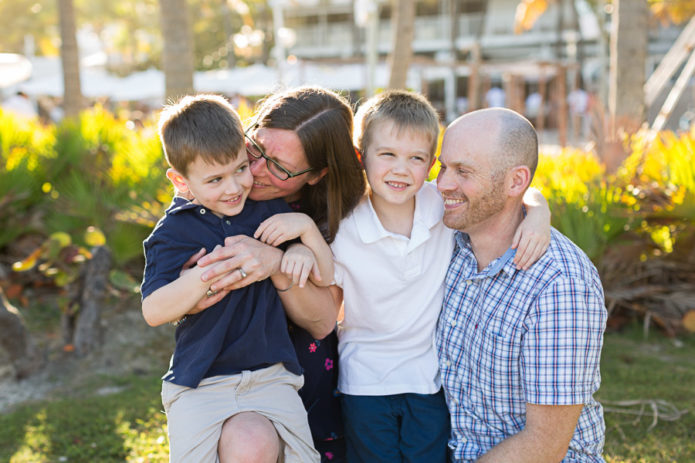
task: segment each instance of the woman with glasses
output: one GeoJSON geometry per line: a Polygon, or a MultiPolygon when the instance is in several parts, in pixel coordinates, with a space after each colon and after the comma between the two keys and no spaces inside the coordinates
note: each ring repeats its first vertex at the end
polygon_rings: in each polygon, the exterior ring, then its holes
{"type": "MultiPolygon", "coordinates": [[[[317,87],[303,87],[279,92],[261,102],[255,121],[246,131],[246,146],[254,181],[249,197],[253,200],[285,199],[295,211],[306,213],[315,221],[329,244],[333,240],[341,220],[356,206],[366,189],[366,181],[352,142],[353,113],[346,100],[333,92],[317,87]]],[[[279,271],[283,251],[246,236],[228,237],[224,245],[198,260],[202,254],[195,255],[190,261],[202,266],[224,261],[202,277],[210,279],[222,273],[228,274],[211,285],[209,298],[199,304],[198,309],[202,310],[220,300],[230,291],[270,277],[278,291],[289,317],[290,331],[304,375],[305,382],[300,394],[308,411],[309,421],[316,447],[324,461],[344,461],[344,444],[342,438],[342,419],[336,392],[337,380],[337,339],[334,329],[339,306],[327,289],[314,286],[309,282],[302,288],[293,285],[292,280],[279,271]]],[[[232,417],[224,425],[219,444],[224,446],[230,436],[249,435],[247,445],[254,446],[254,435],[248,433],[250,428],[267,429],[266,423],[251,423],[239,421],[232,417]]]]}

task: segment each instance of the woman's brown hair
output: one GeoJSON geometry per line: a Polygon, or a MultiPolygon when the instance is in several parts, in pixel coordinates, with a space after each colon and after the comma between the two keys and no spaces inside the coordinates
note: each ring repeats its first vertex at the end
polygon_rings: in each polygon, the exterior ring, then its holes
{"type": "Polygon", "coordinates": [[[301,191],[301,206],[319,226],[328,242],[333,240],[338,230],[339,222],[353,210],[365,192],[366,182],[363,170],[352,143],[353,117],[352,109],[345,98],[327,89],[312,86],[287,90],[271,96],[261,102],[257,112],[256,123],[257,128],[271,128],[291,130],[297,134],[303,147],[310,167],[316,172],[328,167],[328,173],[315,185],[305,184],[301,191]]]}

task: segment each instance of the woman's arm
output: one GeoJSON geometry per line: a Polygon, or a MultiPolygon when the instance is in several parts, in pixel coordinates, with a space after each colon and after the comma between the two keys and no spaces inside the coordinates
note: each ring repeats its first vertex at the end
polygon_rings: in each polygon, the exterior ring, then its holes
{"type": "MultiPolygon", "coordinates": [[[[208,281],[214,281],[210,288],[214,291],[227,291],[240,288],[257,281],[270,277],[278,292],[288,315],[296,324],[310,332],[317,339],[322,339],[333,330],[342,299],[338,301],[328,288],[321,288],[308,281],[303,289],[292,284],[292,279],[279,271],[283,254],[281,250],[244,235],[239,235],[226,238],[224,247],[217,248],[197,261],[197,266],[204,269],[201,277],[208,281]],[[240,272],[234,270],[243,266],[247,278],[241,278],[240,272]]],[[[194,313],[212,305],[211,301],[219,295],[202,299],[190,313],[194,313]]]]}
{"type": "Polygon", "coordinates": [[[316,339],[322,339],[332,332],[335,327],[337,318],[342,302],[342,293],[338,293],[335,286],[325,287],[318,287],[310,281],[302,288],[291,284],[292,280],[281,272],[271,277],[289,318],[295,323],[306,330],[316,339]]]}

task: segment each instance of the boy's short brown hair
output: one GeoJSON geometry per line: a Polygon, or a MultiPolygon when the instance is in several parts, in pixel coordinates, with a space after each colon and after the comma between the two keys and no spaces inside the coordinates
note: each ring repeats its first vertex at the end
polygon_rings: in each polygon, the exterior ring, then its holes
{"type": "Polygon", "coordinates": [[[393,121],[398,128],[419,131],[428,137],[431,143],[430,156],[434,156],[436,150],[439,131],[439,119],[436,111],[429,101],[421,94],[402,90],[390,90],[373,96],[360,105],[355,117],[354,143],[360,152],[364,153],[371,140],[373,128],[377,122],[386,120],[393,121]]]}
{"type": "Polygon", "coordinates": [[[245,145],[244,133],[239,116],[232,105],[225,99],[219,95],[202,94],[185,96],[175,104],[166,106],[159,117],[159,134],[167,162],[182,175],[186,175],[188,166],[200,156],[208,163],[225,164],[236,158],[245,145]]]}

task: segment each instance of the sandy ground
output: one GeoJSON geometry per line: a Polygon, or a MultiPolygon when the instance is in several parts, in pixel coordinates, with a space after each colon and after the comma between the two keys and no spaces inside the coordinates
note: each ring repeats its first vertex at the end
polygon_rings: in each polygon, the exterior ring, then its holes
{"type": "MultiPolygon", "coordinates": [[[[59,340],[42,341],[41,351],[45,360],[43,368],[27,378],[18,381],[14,379],[14,368],[5,362],[4,353],[0,353],[0,414],[9,411],[15,406],[25,402],[45,399],[64,394],[72,388],[87,381],[96,375],[105,375],[118,376],[132,374],[157,374],[166,370],[170,350],[173,346],[173,327],[167,325],[156,328],[149,327],[142,318],[139,306],[132,306],[115,309],[103,316],[104,340],[103,345],[90,354],[80,358],[73,353],[63,351],[59,340]]],[[[115,388],[104,387],[96,393],[102,394],[117,392],[115,388]]]]}

